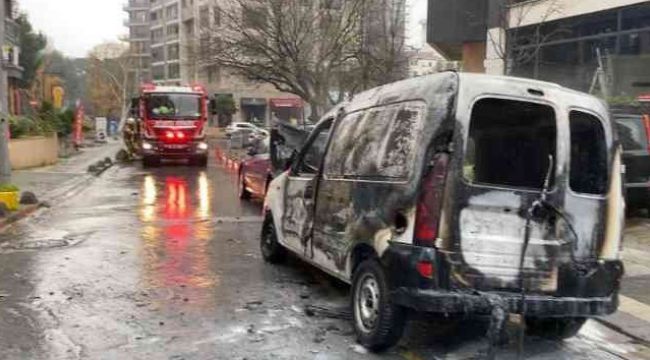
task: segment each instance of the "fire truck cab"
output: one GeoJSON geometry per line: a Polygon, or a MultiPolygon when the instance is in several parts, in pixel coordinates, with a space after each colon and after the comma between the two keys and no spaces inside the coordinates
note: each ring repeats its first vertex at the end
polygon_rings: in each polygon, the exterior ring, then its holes
{"type": "Polygon", "coordinates": [[[190,164],[203,167],[207,166],[208,158],[208,146],[205,133],[208,119],[208,98],[206,90],[201,85],[185,86],[159,86],[152,84],[146,84],[141,87],[140,95],[137,99],[140,141],[139,148],[144,167],[159,166],[164,159],[187,159],[190,164]]]}

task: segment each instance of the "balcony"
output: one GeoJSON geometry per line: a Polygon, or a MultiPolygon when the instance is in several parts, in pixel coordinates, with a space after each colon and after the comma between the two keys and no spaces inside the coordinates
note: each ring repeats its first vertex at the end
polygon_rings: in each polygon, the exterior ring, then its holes
{"type": "Polygon", "coordinates": [[[19,41],[18,36],[19,31],[18,28],[18,24],[13,19],[9,18],[5,18],[5,42],[9,43],[11,45],[18,45],[19,41]]]}
{"type": "Polygon", "coordinates": [[[127,11],[144,10],[148,10],[149,8],[149,1],[147,0],[130,0],[123,6],[123,10],[129,12],[127,11]]]}
{"type": "Polygon", "coordinates": [[[148,20],[133,18],[134,19],[129,18],[129,19],[124,20],[123,24],[127,27],[134,26],[148,26],[149,24],[148,20]]]}

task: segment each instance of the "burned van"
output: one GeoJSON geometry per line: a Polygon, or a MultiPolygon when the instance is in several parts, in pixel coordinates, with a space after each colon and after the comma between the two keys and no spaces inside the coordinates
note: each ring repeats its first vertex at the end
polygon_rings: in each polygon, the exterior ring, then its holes
{"type": "Polygon", "coordinates": [[[596,98],[548,83],[515,78],[451,73],[444,73],[407,80],[370,90],[330,110],[292,157],[288,168],[271,183],[265,203],[265,217],[260,248],[267,262],[281,261],[287,250],[335,277],[350,283],[354,324],[360,343],[377,352],[393,345],[400,339],[408,310],[438,313],[449,317],[513,312],[525,316],[528,331],[546,337],[565,338],[576,334],[587,318],[615,312],[623,269],[620,259],[624,213],[621,155],[606,106],[596,98]]]}

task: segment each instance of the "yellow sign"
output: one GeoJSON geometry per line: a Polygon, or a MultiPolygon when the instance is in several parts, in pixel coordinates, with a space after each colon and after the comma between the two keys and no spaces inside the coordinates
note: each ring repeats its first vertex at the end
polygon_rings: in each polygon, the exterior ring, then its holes
{"type": "Polygon", "coordinates": [[[52,91],[53,105],[56,109],[60,109],[63,107],[63,103],[65,94],[65,91],[63,87],[59,86],[56,86],[52,88],[52,91]]]}

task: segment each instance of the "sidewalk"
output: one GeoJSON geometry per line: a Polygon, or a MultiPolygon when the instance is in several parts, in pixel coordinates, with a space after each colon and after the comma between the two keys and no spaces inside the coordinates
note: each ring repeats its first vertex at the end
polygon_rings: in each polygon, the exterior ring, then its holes
{"type": "Polygon", "coordinates": [[[29,191],[35,193],[39,200],[44,201],[51,201],[56,198],[58,194],[75,187],[92,177],[87,171],[88,167],[93,164],[108,157],[114,160],[115,155],[122,146],[122,141],[110,141],[109,143],[81,149],[79,153],[65,159],[60,159],[59,163],[53,166],[39,168],[27,170],[21,170],[13,171],[12,176],[12,183],[19,187],[21,191],[29,191]]]}
{"type": "Polygon", "coordinates": [[[650,345],[650,219],[634,219],[629,221],[625,233],[625,240],[623,256],[626,271],[621,287],[619,311],[615,314],[599,319],[606,325],[633,337],[650,345]]]}

